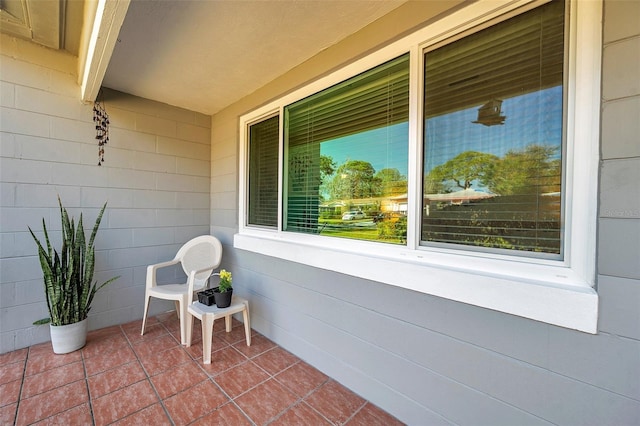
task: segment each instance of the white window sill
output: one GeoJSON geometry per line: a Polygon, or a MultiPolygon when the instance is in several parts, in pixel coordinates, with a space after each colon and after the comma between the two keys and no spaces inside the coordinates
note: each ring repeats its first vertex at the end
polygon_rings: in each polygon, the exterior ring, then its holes
{"type": "Polygon", "coordinates": [[[530,263],[505,259],[492,259],[461,254],[443,253],[424,250],[412,250],[402,247],[341,239],[336,244],[336,239],[296,234],[264,231],[249,231],[234,235],[234,248],[245,250],[379,282],[543,322],[593,334],[597,333],[598,296],[589,283],[568,267],[552,263],[546,264],[530,263]]]}

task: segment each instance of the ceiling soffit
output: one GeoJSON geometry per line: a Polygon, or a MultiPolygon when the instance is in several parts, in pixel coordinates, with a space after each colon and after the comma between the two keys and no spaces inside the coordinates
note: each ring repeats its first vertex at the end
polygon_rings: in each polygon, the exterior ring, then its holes
{"type": "Polygon", "coordinates": [[[102,85],[112,89],[206,114],[213,114],[251,93],[312,57],[358,31],[403,4],[407,0],[365,1],[344,0],[224,1],[132,1],[121,29],[102,85]]]}

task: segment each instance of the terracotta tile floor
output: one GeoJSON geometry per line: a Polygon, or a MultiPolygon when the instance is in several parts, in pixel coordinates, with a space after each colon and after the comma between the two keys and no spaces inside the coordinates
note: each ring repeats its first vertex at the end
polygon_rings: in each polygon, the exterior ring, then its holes
{"type": "Polygon", "coordinates": [[[194,341],[190,348],[179,345],[179,324],[173,312],[150,318],[144,337],[140,335],[140,321],[90,332],[86,345],[82,350],[63,355],[53,355],[50,342],[0,355],[0,424],[120,425],[312,425],[388,426],[402,424],[396,419],[254,331],[252,335],[252,346],[246,347],[243,325],[234,319],[232,332],[224,332],[224,321],[215,321],[212,362],[209,366],[202,363],[202,346],[199,320],[194,322],[194,341]]]}

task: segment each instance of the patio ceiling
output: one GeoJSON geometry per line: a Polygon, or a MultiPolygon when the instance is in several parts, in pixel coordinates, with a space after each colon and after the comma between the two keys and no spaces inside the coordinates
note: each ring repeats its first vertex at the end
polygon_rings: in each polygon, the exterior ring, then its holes
{"type": "Polygon", "coordinates": [[[324,0],[188,1],[131,1],[103,81],[104,86],[128,93],[211,115],[247,95],[318,53],[393,10],[407,0],[324,0]]]}
{"type": "Polygon", "coordinates": [[[48,0],[1,0],[2,31],[56,49],[63,49],[81,58],[79,69],[82,100],[93,101],[101,86],[206,114],[213,114],[254,91],[327,48],[354,33],[403,4],[408,0],[174,0],[48,0]],[[89,22],[95,13],[94,23],[89,22]]]}

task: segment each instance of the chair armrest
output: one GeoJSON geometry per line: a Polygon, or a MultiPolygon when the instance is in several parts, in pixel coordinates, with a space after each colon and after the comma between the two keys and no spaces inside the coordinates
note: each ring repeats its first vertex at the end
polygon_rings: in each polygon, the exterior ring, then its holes
{"type": "Polygon", "coordinates": [[[146,288],[156,287],[156,272],[158,269],[174,265],[180,263],[180,259],[171,259],[173,260],[158,263],[156,264],[150,265],[147,267],[146,282],[146,288]]]}

